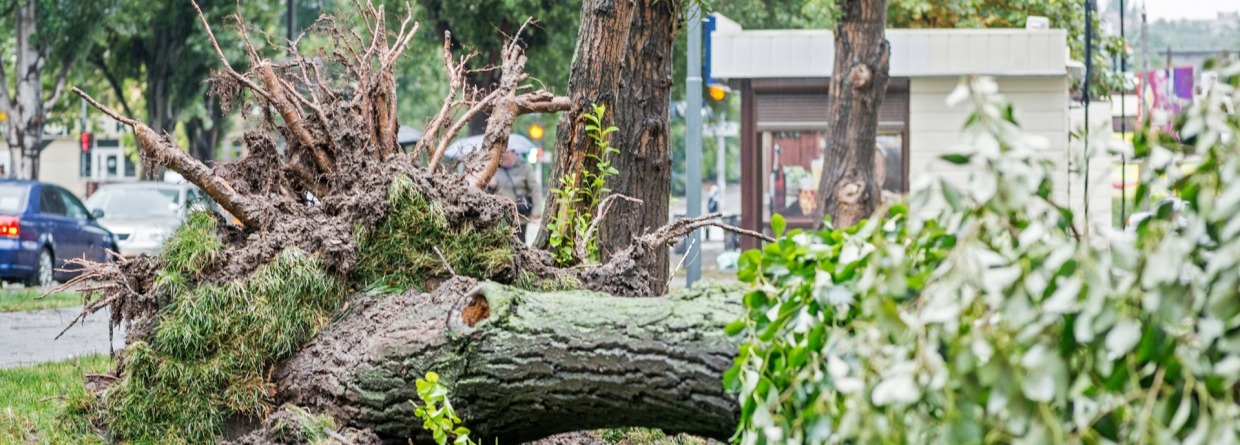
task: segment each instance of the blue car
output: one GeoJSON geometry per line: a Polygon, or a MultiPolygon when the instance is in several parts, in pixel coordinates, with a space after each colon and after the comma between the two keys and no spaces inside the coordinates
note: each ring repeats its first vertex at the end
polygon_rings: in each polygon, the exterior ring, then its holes
{"type": "Polygon", "coordinates": [[[80,273],[65,261],[72,258],[84,258],[99,262],[110,261],[108,250],[117,251],[114,235],[95,221],[103,215],[99,210],[93,214],[70,192],[55,185],[34,181],[0,180],[0,280],[7,282],[20,282],[28,285],[47,286],[56,281],[66,281],[80,273]]]}

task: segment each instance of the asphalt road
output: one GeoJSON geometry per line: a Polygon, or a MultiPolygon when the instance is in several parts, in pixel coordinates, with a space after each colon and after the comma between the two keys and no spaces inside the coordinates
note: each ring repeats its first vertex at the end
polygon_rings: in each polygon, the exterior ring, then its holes
{"type": "MultiPolygon", "coordinates": [[[[93,314],[68,331],[60,339],[54,339],[80,312],[81,308],[67,308],[40,311],[0,313],[0,368],[31,365],[43,362],[64,360],[84,355],[109,353],[108,330],[107,323],[109,316],[106,310],[93,314]]],[[[112,343],[117,351],[123,347],[123,331],[117,328],[112,343]]]]}

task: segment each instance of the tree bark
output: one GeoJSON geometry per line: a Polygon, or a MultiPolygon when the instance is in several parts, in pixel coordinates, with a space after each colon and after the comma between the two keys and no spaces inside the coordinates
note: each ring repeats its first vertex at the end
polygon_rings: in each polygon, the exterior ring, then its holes
{"type": "MultiPolygon", "coordinates": [[[[548,189],[562,186],[559,179],[575,172],[596,170],[592,156],[600,156],[600,150],[588,136],[582,116],[594,104],[604,104],[607,108],[604,126],[614,125],[620,130],[611,134],[611,145],[621,150],[611,158],[620,174],[607,179],[607,187],[615,193],[638,199],[643,203],[619,202],[599,225],[598,240],[603,262],[628,245],[635,238],[668,222],[671,170],[669,143],[669,105],[673,43],[678,21],[677,1],[655,0],[587,0],[583,2],[577,47],[570,73],[569,90],[573,108],[562,114],[558,125],[554,167],[548,189]]],[[[666,293],[668,276],[668,256],[665,248],[643,260],[642,268],[649,271],[647,285],[656,294],[666,293]]],[[[554,195],[548,193],[544,222],[555,218],[559,211],[554,195]]],[[[579,214],[593,215],[596,209],[588,203],[580,203],[575,210],[579,214]]],[[[539,236],[539,245],[545,245],[548,236],[545,226],[539,236]]]]}
{"type": "MultiPolygon", "coordinates": [[[[11,149],[11,167],[15,177],[25,179],[37,179],[37,169],[35,163],[44,128],[45,116],[42,75],[46,57],[40,50],[35,39],[37,35],[37,0],[25,0],[17,7],[16,20],[16,63],[14,69],[16,94],[9,107],[8,143],[11,149]],[[12,153],[13,148],[17,148],[16,153],[12,153]]],[[[2,87],[8,89],[7,81],[2,87]]]]}
{"type": "Polygon", "coordinates": [[[890,50],[888,42],[885,38],[886,0],[840,0],[841,20],[834,36],[835,59],[829,95],[828,126],[831,135],[827,138],[826,165],[819,187],[819,204],[816,211],[816,225],[822,226],[824,214],[830,214],[835,227],[849,227],[872,214],[881,199],[880,185],[874,174],[876,135],[879,109],[887,87],[890,50]]]}
{"type": "Polygon", "coordinates": [[[619,298],[591,292],[529,293],[491,283],[477,285],[471,280],[457,277],[430,295],[412,293],[362,303],[275,372],[277,391],[282,401],[329,414],[349,425],[371,429],[393,444],[424,433],[409,401],[418,401],[413,381],[434,370],[451,389],[451,401],[480,443],[519,443],[565,432],[589,429],[641,426],[726,440],[734,432],[738,415],[735,398],[724,390],[721,379],[737,352],[737,342],[724,333],[724,326],[742,314],[738,290],[708,287],[657,298],[619,298]]]}

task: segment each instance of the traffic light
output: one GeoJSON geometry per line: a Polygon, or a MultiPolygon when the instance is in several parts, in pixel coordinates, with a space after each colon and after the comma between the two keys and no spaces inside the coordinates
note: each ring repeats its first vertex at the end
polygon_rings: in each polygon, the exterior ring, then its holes
{"type": "Polygon", "coordinates": [[[80,136],[80,150],[79,175],[84,178],[90,178],[92,171],[92,150],[94,143],[93,134],[84,131],[80,136]]]}
{"type": "Polygon", "coordinates": [[[529,128],[528,133],[531,139],[538,140],[542,139],[544,135],[544,129],[540,125],[536,124],[532,124],[529,128]]]}

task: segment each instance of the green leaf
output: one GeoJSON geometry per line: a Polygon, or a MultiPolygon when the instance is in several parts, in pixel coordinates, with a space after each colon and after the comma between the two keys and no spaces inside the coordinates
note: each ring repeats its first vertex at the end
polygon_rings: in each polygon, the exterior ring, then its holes
{"type": "Polygon", "coordinates": [[[729,336],[735,336],[741,333],[745,329],[746,325],[745,320],[737,320],[733,322],[728,324],[725,329],[725,333],[729,336]]]}
{"type": "Polygon", "coordinates": [[[942,159],[950,163],[957,165],[963,165],[969,163],[973,154],[972,153],[964,154],[954,153],[956,154],[948,154],[941,156],[942,159]]]}
{"type": "Polygon", "coordinates": [[[774,235],[777,238],[782,237],[784,231],[786,227],[786,222],[784,218],[781,214],[774,214],[771,218],[771,224],[774,235]]]}

